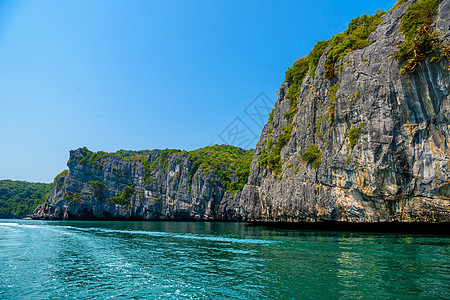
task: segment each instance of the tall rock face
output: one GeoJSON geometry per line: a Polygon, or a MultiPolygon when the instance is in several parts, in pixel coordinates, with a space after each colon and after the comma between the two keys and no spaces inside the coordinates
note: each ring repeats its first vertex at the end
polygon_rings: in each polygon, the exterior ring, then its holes
{"type": "Polygon", "coordinates": [[[279,88],[277,101],[254,152],[227,146],[206,147],[192,152],[168,150],[122,151],[115,153],[91,152],[84,148],[71,151],[67,171],[56,177],[46,202],[35,210],[33,217],[44,219],[124,219],[159,220],[211,220],[309,222],[337,221],[357,223],[370,222],[450,222],[450,16],[450,0],[399,0],[392,10],[354,18],[347,30],[328,41],[319,42],[308,56],[300,59],[286,73],[286,82],[279,88]]]}
{"type": "Polygon", "coordinates": [[[146,220],[207,220],[240,221],[242,215],[239,204],[240,190],[248,178],[248,171],[241,171],[248,169],[253,152],[230,146],[219,146],[215,145],[191,152],[172,150],[119,151],[115,153],[95,152],[82,148],[70,152],[69,169],[56,177],[45,203],[37,207],[32,217],[36,219],[123,219],[146,220]],[[229,158],[230,163],[222,162],[229,158]]]}
{"type": "MultiPolygon", "coordinates": [[[[418,1],[411,0],[386,13],[377,27],[369,36],[367,46],[350,51],[335,61],[330,73],[330,45],[324,44],[324,50],[314,67],[315,71],[306,74],[298,88],[298,97],[292,98],[292,82],[286,82],[280,87],[275,107],[256,147],[248,183],[242,191],[241,202],[245,220],[254,221],[320,222],[325,221],[366,222],[450,222],[450,77],[448,55],[438,61],[430,54],[417,64],[413,73],[400,74],[401,67],[406,62],[391,57],[405,38],[399,31],[402,17],[410,6],[418,1]]],[[[439,33],[442,41],[450,37],[450,0],[444,0],[439,3],[439,9],[427,30],[439,33]]]]}

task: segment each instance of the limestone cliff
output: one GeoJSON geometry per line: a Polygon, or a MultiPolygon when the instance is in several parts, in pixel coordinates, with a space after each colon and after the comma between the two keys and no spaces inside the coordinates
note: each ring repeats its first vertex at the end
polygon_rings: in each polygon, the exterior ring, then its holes
{"type": "Polygon", "coordinates": [[[46,202],[34,211],[34,218],[80,219],[209,220],[228,220],[306,222],[337,221],[358,223],[367,222],[450,222],[450,61],[450,0],[399,0],[392,10],[359,17],[353,20],[346,31],[316,45],[309,55],[298,60],[286,73],[286,79],[278,92],[278,99],[257,145],[250,165],[252,152],[234,149],[222,162],[208,147],[194,155],[190,152],[162,150],[108,153],[101,152],[93,153],[85,149],[71,150],[68,172],[57,176],[46,202]],[[242,156],[245,163],[236,163],[242,156]]]}
{"type": "MultiPolygon", "coordinates": [[[[275,107],[256,147],[249,180],[242,193],[241,204],[247,221],[305,221],[309,222],[332,221],[363,222],[450,222],[450,100],[449,47],[444,40],[450,36],[450,0],[436,1],[439,5],[437,14],[430,18],[431,24],[424,27],[424,32],[438,35],[441,42],[434,50],[446,54],[434,59],[432,51],[420,55],[418,62],[413,61],[416,67],[400,74],[406,59],[395,59],[393,55],[406,38],[399,30],[401,19],[411,5],[419,1],[399,1],[395,8],[385,14],[379,14],[380,22],[368,37],[366,46],[350,51],[338,59],[330,51],[334,40],[317,45],[314,51],[322,47],[323,51],[315,64],[306,66],[307,71],[298,87],[293,86],[296,74],[294,69],[287,72],[287,81],[280,87],[275,107]]],[[[302,67],[302,61],[298,61],[297,68],[302,67]]],[[[315,62],[310,55],[307,60],[315,62]]]]}
{"type": "Polygon", "coordinates": [[[38,219],[122,219],[155,220],[241,220],[242,215],[239,205],[240,190],[247,180],[252,151],[229,146],[220,146],[216,145],[189,152],[176,150],[119,151],[115,153],[98,152],[94,153],[84,148],[71,151],[68,163],[69,169],[56,177],[47,200],[34,211],[33,218],[38,219]]]}

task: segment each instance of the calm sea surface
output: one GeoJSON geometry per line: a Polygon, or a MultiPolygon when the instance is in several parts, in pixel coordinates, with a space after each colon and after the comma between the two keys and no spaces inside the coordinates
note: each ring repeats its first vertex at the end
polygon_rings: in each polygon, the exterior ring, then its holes
{"type": "Polygon", "coordinates": [[[243,223],[165,222],[117,222],[0,220],[0,299],[101,299],[112,298],[135,299],[325,299],[345,298],[378,299],[450,299],[450,237],[426,235],[304,231],[251,226],[243,223]]]}

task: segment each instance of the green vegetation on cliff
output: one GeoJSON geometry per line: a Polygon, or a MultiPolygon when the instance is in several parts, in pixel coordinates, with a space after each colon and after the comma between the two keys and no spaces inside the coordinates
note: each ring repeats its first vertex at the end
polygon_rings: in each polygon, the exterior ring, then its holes
{"type": "Polygon", "coordinates": [[[394,6],[390,11],[394,10],[398,8],[402,5],[408,1],[409,0],[398,0],[394,6]]]}
{"type": "Polygon", "coordinates": [[[121,194],[111,198],[106,199],[107,202],[123,205],[127,205],[130,204],[131,198],[135,193],[135,189],[134,186],[127,186],[123,189],[122,194],[121,194]]]}
{"type": "MultiPolygon", "coordinates": [[[[154,162],[149,161],[150,156],[141,156],[145,154],[138,154],[140,161],[144,167],[145,172],[144,177],[144,183],[148,185],[152,184],[157,179],[151,176],[152,172],[161,166],[163,168],[163,172],[167,171],[169,161],[169,157],[173,154],[181,152],[181,150],[173,149],[167,149],[162,151],[154,162]]],[[[151,150],[138,151],[141,153],[149,152],[151,150]]],[[[136,161],[136,156],[132,156],[133,160],[136,161]]]]}
{"type": "Polygon", "coordinates": [[[137,151],[131,150],[125,150],[121,149],[123,150],[119,150],[113,153],[111,153],[112,155],[120,157],[125,159],[126,160],[134,161],[135,162],[142,158],[147,158],[155,150],[141,150],[137,151]]]}
{"type": "Polygon", "coordinates": [[[97,199],[102,200],[104,199],[103,192],[106,188],[105,184],[100,181],[91,181],[87,183],[92,187],[94,193],[94,197],[97,199]]]}
{"type": "Polygon", "coordinates": [[[319,168],[322,161],[321,159],[323,155],[321,151],[319,149],[317,144],[312,144],[308,146],[308,147],[305,151],[301,156],[302,160],[306,162],[308,164],[312,164],[313,167],[317,169],[319,168]]]}
{"type": "Polygon", "coordinates": [[[76,204],[80,202],[80,198],[81,196],[79,192],[74,192],[76,193],[71,192],[68,192],[64,195],[64,199],[69,200],[69,204],[76,204]]]}
{"type": "MultiPolygon", "coordinates": [[[[418,63],[424,59],[428,55],[440,51],[445,54],[445,48],[442,50],[444,42],[440,39],[440,34],[429,27],[438,11],[441,0],[421,0],[408,7],[401,20],[400,30],[405,36],[405,41],[399,46],[397,51],[393,53],[393,57],[404,62],[400,72],[402,74],[414,72],[418,63]]],[[[443,57],[436,57],[437,61],[443,57]]]]}
{"type": "Polygon", "coordinates": [[[325,64],[325,79],[331,79],[334,75],[334,69],[335,63],[349,52],[353,50],[365,48],[371,43],[368,39],[369,35],[376,30],[378,26],[381,22],[385,13],[383,10],[379,10],[374,14],[370,16],[366,14],[352,20],[349,24],[348,28],[345,32],[337,34],[330,39],[327,54],[327,58],[325,64]]]}
{"type": "Polygon", "coordinates": [[[332,123],[334,123],[335,119],[335,114],[336,96],[337,91],[339,88],[339,84],[337,84],[333,86],[328,90],[328,96],[330,104],[329,107],[329,117],[328,121],[332,123]]]}
{"type": "Polygon", "coordinates": [[[290,125],[283,127],[283,131],[274,145],[273,142],[273,136],[270,137],[267,143],[267,149],[265,148],[262,149],[262,152],[258,158],[258,164],[262,166],[267,167],[274,172],[275,176],[279,175],[281,172],[281,167],[283,162],[281,159],[281,150],[289,141],[291,137],[292,133],[293,125],[290,125]]]}
{"type": "Polygon", "coordinates": [[[291,116],[295,113],[294,109],[295,110],[300,90],[300,86],[303,80],[310,70],[310,76],[314,78],[318,62],[328,44],[328,41],[319,41],[314,47],[312,51],[305,57],[303,57],[294,62],[293,66],[286,71],[285,76],[285,80],[289,85],[289,86],[286,98],[290,99],[291,109],[291,116]]]}
{"type": "Polygon", "coordinates": [[[5,216],[10,213],[14,214],[20,217],[24,217],[31,214],[38,204],[42,203],[50,190],[51,184],[41,183],[33,183],[21,181],[0,180],[0,214],[5,216]]]}
{"type": "Polygon", "coordinates": [[[299,87],[309,70],[310,77],[314,78],[318,62],[325,50],[327,50],[327,58],[325,64],[325,78],[329,79],[334,76],[334,66],[337,61],[345,56],[350,51],[363,48],[370,45],[369,36],[376,29],[383,19],[385,13],[382,9],[371,15],[363,15],[352,20],[345,32],[336,34],[329,41],[320,41],[316,44],[311,52],[306,56],[298,59],[285,73],[285,82],[289,84],[288,92],[286,97],[293,101],[298,98],[300,90],[299,87]]]}
{"type": "Polygon", "coordinates": [[[60,178],[58,177],[65,176],[67,174],[68,170],[65,170],[63,171],[56,176],[55,179],[60,178]]]}
{"type": "Polygon", "coordinates": [[[359,138],[363,132],[363,127],[366,126],[366,122],[361,122],[355,127],[351,127],[347,134],[346,140],[350,145],[351,149],[353,149],[358,142],[359,138]]]}
{"type": "Polygon", "coordinates": [[[402,17],[401,21],[400,30],[404,33],[406,38],[413,38],[416,34],[419,27],[426,25],[430,26],[436,14],[437,14],[439,5],[441,2],[441,0],[421,0],[408,7],[405,13],[402,17]]]}
{"type": "Polygon", "coordinates": [[[247,150],[229,145],[215,145],[213,146],[209,146],[188,152],[188,159],[193,162],[189,175],[189,182],[192,182],[192,177],[198,169],[205,171],[212,170],[215,172],[225,186],[227,192],[234,193],[239,190],[242,190],[244,186],[247,182],[250,171],[250,166],[254,151],[252,150],[247,150]]]}
{"type": "MultiPolygon", "coordinates": [[[[98,171],[102,171],[102,166],[101,161],[109,155],[111,154],[103,151],[93,152],[89,150],[85,147],[81,148],[82,157],[78,163],[83,164],[89,166],[98,171]]],[[[70,160],[69,163],[71,162],[70,160]]]]}
{"type": "Polygon", "coordinates": [[[355,127],[351,127],[348,132],[345,141],[349,144],[350,148],[350,152],[346,160],[347,164],[351,162],[351,156],[353,152],[353,148],[355,147],[358,142],[361,135],[364,132],[362,128],[368,124],[365,122],[361,122],[355,127]]]}
{"type": "MultiPolygon", "coordinates": [[[[271,135],[257,160],[259,165],[268,168],[274,172],[275,177],[281,173],[281,166],[283,162],[281,158],[281,150],[290,141],[294,120],[294,116],[298,110],[298,104],[300,92],[300,87],[305,77],[309,74],[313,79],[320,58],[326,51],[325,72],[324,78],[331,79],[334,75],[334,67],[336,62],[352,50],[364,48],[372,43],[368,39],[369,35],[376,29],[383,19],[385,12],[381,10],[372,15],[363,15],[352,20],[345,32],[337,34],[327,41],[322,41],[318,42],[307,56],[298,59],[285,73],[285,81],[288,85],[286,96],[289,100],[290,110],[284,114],[284,118],[289,119],[289,125],[283,127],[283,131],[274,143],[271,135]]],[[[334,110],[336,101],[336,95],[339,85],[337,84],[330,88],[328,96],[330,101],[329,114],[328,122],[334,123],[335,118],[335,114],[334,110]]],[[[314,167],[318,167],[321,162],[319,158],[312,161],[314,167]]],[[[274,111],[269,114],[269,123],[273,123],[274,111]]],[[[318,129],[318,136],[321,137],[322,133],[318,129]]],[[[312,153],[312,149],[307,148],[308,153],[312,153]]]]}

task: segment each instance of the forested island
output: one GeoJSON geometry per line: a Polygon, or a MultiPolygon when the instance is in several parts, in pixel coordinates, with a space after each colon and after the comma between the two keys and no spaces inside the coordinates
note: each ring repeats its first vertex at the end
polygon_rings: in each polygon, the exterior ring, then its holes
{"type": "Polygon", "coordinates": [[[43,183],[35,183],[22,181],[0,180],[0,218],[23,218],[31,215],[33,211],[40,203],[44,202],[45,199],[50,190],[51,184],[43,183]]]}

